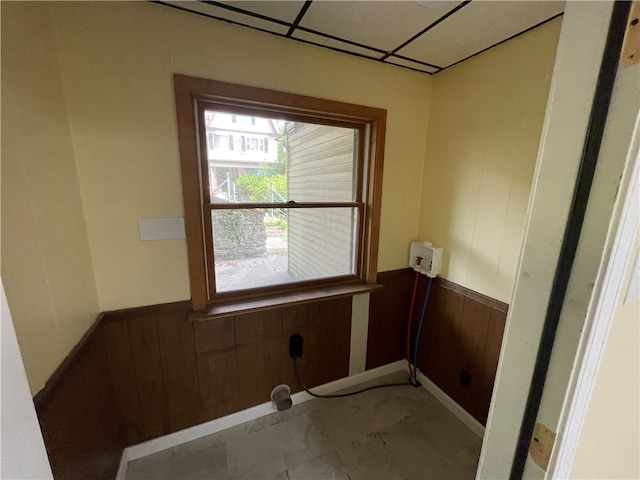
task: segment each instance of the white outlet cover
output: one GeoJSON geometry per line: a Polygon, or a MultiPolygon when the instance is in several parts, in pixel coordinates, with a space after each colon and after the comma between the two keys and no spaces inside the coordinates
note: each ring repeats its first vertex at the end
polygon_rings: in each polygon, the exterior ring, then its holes
{"type": "Polygon", "coordinates": [[[138,219],[139,237],[141,241],[166,240],[181,239],[185,239],[185,233],[184,218],[180,217],[175,218],[144,218],[138,219]]]}

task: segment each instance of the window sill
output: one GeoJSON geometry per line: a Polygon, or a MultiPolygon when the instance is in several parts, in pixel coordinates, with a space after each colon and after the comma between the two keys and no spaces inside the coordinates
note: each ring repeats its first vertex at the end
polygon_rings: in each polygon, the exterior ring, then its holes
{"type": "Polygon", "coordinates": [[[206,321],[231,316],[308,303],[317,301],[347,297],[369,292],[383,288],[380,284],[351,283],[345,284],[319,287],[296,291],[243,299],[237,299],[208,306],[205,310],[190,313],[188,318],[192,321],[206,321]]]}

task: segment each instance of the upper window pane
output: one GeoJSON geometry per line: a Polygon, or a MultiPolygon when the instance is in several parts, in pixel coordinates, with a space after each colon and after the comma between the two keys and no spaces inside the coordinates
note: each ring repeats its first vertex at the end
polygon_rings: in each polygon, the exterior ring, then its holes
{"type": "Polygon", "coordinates": [[[295,122],[286,122],[285,133],[287,141],[289,198],[298,202],[310,202],[355,201],[354,173],[357,156],[357,130],[332,126],[295,122]]]}
{"type": "Polygon", "coordinates": [[[281,120],[267,117],[243,115],[205,109],[206,140],[211,203],[229,202],[233,203],[248,202],[356,202],[357,183],[355,179],[357,161],[358,129],[281,120]]]}

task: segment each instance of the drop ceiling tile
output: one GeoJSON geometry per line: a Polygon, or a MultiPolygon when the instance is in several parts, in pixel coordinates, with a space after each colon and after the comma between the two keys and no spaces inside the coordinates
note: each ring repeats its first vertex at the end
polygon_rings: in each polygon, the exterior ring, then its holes
{"type": "Polygon", "coordinates": [[[445,0],[416,2],[412,1],[338,1],[314,0],[300,23],[301,26],[347,40],[387,51],[392,50],[454,8],[461,2],[445,0]]]}
{"type": "Polygon", "coordinates": [[[304,1],[294,0],[280,1],[262,1],[236,0],[234,1],[220,1],[219,3],[228,5],[248,11],[287,22],[288,23],[293,23],[304,5],[304,1]]]}
{"type": "Polygon", "coordinates": [[[301,39],[315,44],[345,51],[369,57],[369,58],[378,59],[382,57],[383,53],[373,50],[361,47],[337,40],[328,38],[324,36],[302,30],[295,30],[292,36],[295,38],[301,39]]]}
{"type": "Polygon", "coordinates": [[[397,52],[401,55],[444,67],[450,65],[527,29],[563,11],[565,2],[537,1],[501,1],[475,0],[397,52]]]}
{"type": "Polygon", "coordinates": [[[254,27],[280,34],[286,34],[290,30],[288,26],[266,20],[261,19],[248,15],[231,11],[223,8],[195,1],[168,1],[167,4],[176,6],[182,9],[187,9],[194,12],[199,12],[219,18],[236,22],[246,26],[254,27]]]}
{"type": "Polygon", "coordinates": [[[438,69],[409,60],[404,59],[393,56],[386,58],[385,62],[418,70],[429,73],[434,73],[438,71],[438,69]]]}

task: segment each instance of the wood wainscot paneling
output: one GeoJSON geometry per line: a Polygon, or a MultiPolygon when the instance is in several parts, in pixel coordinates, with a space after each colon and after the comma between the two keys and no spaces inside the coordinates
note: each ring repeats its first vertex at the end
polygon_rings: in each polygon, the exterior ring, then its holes
{"type": "Polygon", "coordinates": [[[124,445],[124,440],[121,429],[122,421],[116,402],[109,370],[107,351],[105,347],[102,315],[51,377],[45,386],[33,399],[55,480],[113,479],[116,475],[124,445]]]}
{"type": "Polygon", "coordinates": [[[208,421],[268,401],[272,388],[285,382],[296,392],[302,389],[295,378],[292,360],[289,356],[289,337],[295,333],[302,334],[304,343],[303,356],[299,361],[301,375],[308,386],[315,386],[348,376],[351,320],[351,296],[201,321],[190,320],[190,301],[103,313],[34,399],[55,480],[114,479],[124,447],[208,421]]]}
{"type": "Polygon", "coordinates": [[[391,363],[405,358],[406,344],[406,327],[414,278],[412,270],[404,269],[378,273],[377,282],[385,288],[371,292],[370,297],[368,338],[366,368],[371,369],[391,363]]]}
{"type": "Polygon", "coordinates": [[[348,376],[351,315],[351,297],[346,297],[195,322],[189,318],[189,302],[105,313],[105,336],[117,404],[126,427],[127,446],[204,422],[268,401],[272,388],[285,382],[296,392],[302,389],[295,378],[292,361],[289,355],[289,337],[296,332],[302,335],[304,344],[303,357],[299,360],[301,374],[308,386],[315,386],[348,376]]]}
{"type": "MultiPolygon", "coordinates": [[[[434,281],[423,325],[419,348],[418,367],[434,383],[483,424],[486,422],[504,330],[508,305],[443,279],[438,278],[434,281]]],[[[371,294],[367,363],[368,369],[405,358],[406,346],[406,328],[414,276],[412,269],[378,273],[378,282],[386,287],[371,294]]],[[[426,292],[428,279],[420,275],[412,320],[411,349],[413,353],[415,335],[426,292]]]]}

